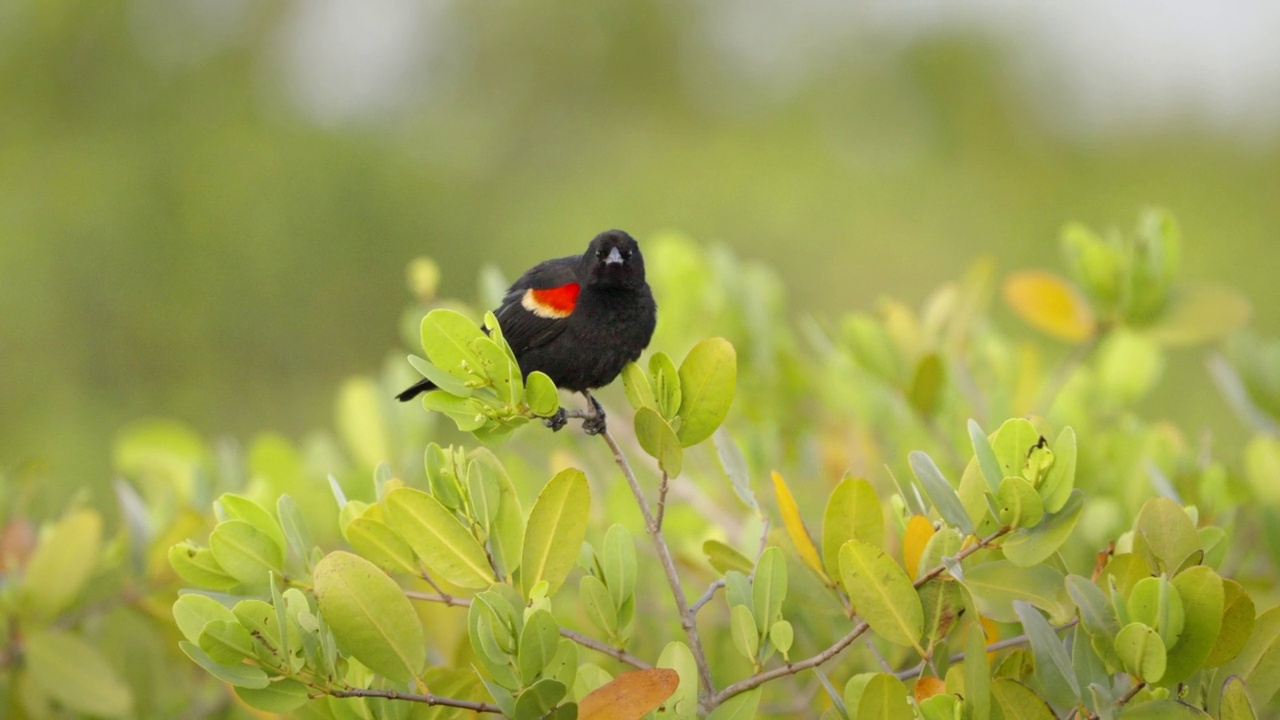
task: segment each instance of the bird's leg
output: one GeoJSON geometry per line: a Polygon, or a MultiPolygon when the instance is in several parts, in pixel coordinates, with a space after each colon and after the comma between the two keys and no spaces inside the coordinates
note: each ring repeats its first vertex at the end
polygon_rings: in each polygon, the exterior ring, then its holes
{"type": "Polygon", "coordinates": [[[582,393],[587,400],[589,407],[582,424],[583,430],[589,435],[596,435],[606,431],[606,415],[604,410],[600,403],[587,391],[583,389],[582,393]]]}
{"type": "Polygon", "coordinates": [[[552,429],[553,432],[557,432],[566,425],[568,417],[564,408],[559,408],[555,414],[549,417],[543,419],[544,424],[548,427],[552,429]]]}

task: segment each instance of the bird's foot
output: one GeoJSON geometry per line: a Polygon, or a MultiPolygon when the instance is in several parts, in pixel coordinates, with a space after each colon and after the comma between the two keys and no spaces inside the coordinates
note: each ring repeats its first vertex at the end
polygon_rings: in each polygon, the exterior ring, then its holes
{"type": "Polygon", "coordinates": [[[560,407],[554,415],[543,419],[543,423],[554,432],[557,432],[567,424],[567,415],[565,409],[560,407]]]}
{"type": "Polygon", "coordinates": [[[583,419],[582,428],[589,435],[597,435],[604,432],[607,428],[605,411],[599,402],[589,393],[584,391],[583,394],[589,402],[589,408],[583,419]]]}

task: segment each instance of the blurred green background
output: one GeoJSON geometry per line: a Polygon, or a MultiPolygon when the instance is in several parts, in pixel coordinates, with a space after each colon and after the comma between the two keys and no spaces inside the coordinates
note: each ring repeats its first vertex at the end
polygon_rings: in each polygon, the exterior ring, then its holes
{"type": "MultiPolygon", "coordinates": [[[[206,434],[241,436],[269,428],[295,436],[330,424],[333,392],[341,376],[376,372],[390,353],[402,357],[397,323],[407,300],[403,267],[416,254],[433,255],[444,269],[443,293],[474,297],[477,268],[491,262],[510,278],[538,259],[580,252],[600,229],[623,227],[640,237],[671,227],[777,266],[791,292],[793,313],[832,316],[891,294],[913,304],[980,256],[995,256],[1002,271],[1028,266],[1061,268],[1056,233],[1065,221],[1128,229],[1144,204],[1166,205],[1179,217],[1185,237],[1185,276],[1231,283],[1255,301],[1254,327],[1273,337],[1280,329],[1280,52],[1274,43],[1280,12],[1264,2],[1243,3],[1231,16],[1190,2],[1120,8],[1093,1],[1062,10],[965,3],[891,4],[733,1],[598,3],[325,2],[259,3],[248,0],[122,0],[82,3],[11,0],[0,5],[0,463],[9,468],[37,463],[68,484],[96,484],[110,474],[110,441],[119,425],[143,416],[174,416],[206,434]]],[[[1192,426],[1237,429],[1202,369],[1203,350],[1181,351],[1171,367],[1178,391],[1153,401],[1192,426]]]]}

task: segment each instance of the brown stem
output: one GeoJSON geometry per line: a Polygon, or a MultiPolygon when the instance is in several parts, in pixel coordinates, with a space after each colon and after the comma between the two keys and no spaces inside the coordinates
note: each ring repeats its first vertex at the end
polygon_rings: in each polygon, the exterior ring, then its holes
{"type": "MultiPolygon", "coordinates": [[[[610,656],[626,664],[639,669],[649,669],[652,665],[620,648],[613,647],[607,644],[572,630],[562,627],[558,629],[560,635],[584,647],[610,656]]],[[[454,607],[470,607],[472,601],[467,598],[460,598],[445,594],[436,594],[410,590],[403,590],[404,595],[411,599],[439,603],[454,607]]]]}
{"type": "Polygon", "coordinates": [[[655,525],[658,530],[661,530],[665,513],[665,505],[669,482],[669,475],[663,470],[659,488],[659,493],[655,521],[655,525]]]}
{"type": "MultiPolygon", "coordinates": [[[[870,628],[864,619],[856,625],[851,632],[826,649],[816,655],[801,661],[756,674],[729,686],[711,698],[709,706],[714,708],[737,694],[750,690],[768,681],[796,673],[819,665],[836,655],[870,628]]],[[[953,560],[958,562],[968,557],[1009,532],[1012,528],[1005,526],[957,553],[953,560]]],[[[946,571],[945,566],[940,564],[923,575],[912,584],[917,589],[946,571]]]]}
{"type": "Polygon", "coordinates": [[[605,429],[600,434],[613,453],[615,462],[620,468],[632,491],[644,519],[647,532],[651,537],[671,589],[690,648],[697,666],[702,689],[699,694],[701,699],[711,697],[715,691],[714,684],[705,652],[702,646],[694,614],[690,610],[675,564],[660,528],[651,512],[637,478],[623,452],[609,430],[605,429]]]}
{"type": "Polygon", "coordinates": [[[355,688],[345,690],[331,689],[324,689],[325,693],[338,698],[369,697],[422,703],[427,705],[455,707],[481,713],[501,714],[501,709],[495,705],[482,702],[456,699],[436,696],[429,693],[423,694],[398,692],[394,690],[387,690],[355,688]]]}

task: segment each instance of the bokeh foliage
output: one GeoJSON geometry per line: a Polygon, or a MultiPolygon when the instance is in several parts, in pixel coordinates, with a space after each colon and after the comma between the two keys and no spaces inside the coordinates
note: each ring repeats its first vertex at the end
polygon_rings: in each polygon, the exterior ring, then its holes
{"type": "MultiPolygon", "coordinates": [[[[1276,569],[1280,554],[1274,496],[1277,462],[1274,342],[1236,333],[1215,362],[1217,380],[1250,427],[1245,454],[1230,453],[1140,409],[1149,395],[1181,392],[1162,377],[1164,358],[1194,329],[1196,353],[1242,323],[1239,298],[1225,292],[1214,327],[1178,313],[1176,299],[1198,287],[1129,262],[1118,276],[1149,300],[1137,316],[1103,304],[1072,260],[1081,229],[1064,230],[1064,274],[1014,272],[999,283],[989,264],[979,263],[932,294],[919,311],[888,299],[875,311],[792,320],[779,279],[762,265],[670,233],[643,245],[663,317],[649,357],[604,394],[611,426],[650,499],[667,482],[663,535],[691,603],[699,602],[701,637],[717,689],[813,656],[865,622],[868,632],[820,667],[723,697],[720,713],[753,708],[765,715],[900,716],[910,694],[926,717],[1046,717],[1046,700],[1060,713],[1079,702],[1103,716],[1134,687],[1121,671],[1148,683],[1124,701],[1138,717],[1188,711],[1175,697],[1227,719],[1275,711],[1276,569]],[[1015,311],[1076,349],[1060,361],[1039,341],[1020,340],[994,312],[998,284],[1015,311]],[[686,407],[687,386],[722,386],[686,407]],[[989,655],[984,642],[1014,641],[989,655]]],[[[532,422],[490,450],[445,416],[391,400],[415,373],[401,360],[378,378],[348,380],[336,396],[336,430],[296,443],[267,434],[246,445],[210,443],[176,423],[143,423],[122,430],[114,455],[121,522],[77,504],[38,535],[12,476],[5,491],[5,702],[18,718],[66,711],[165,718],[181,707],[209,716],[240,716],[252,707],[296,710],[302,717],[416,716],[427,709],[411,701],[307,696],[371,689],[436,694],[535,714],[567,698],[581,701],[616,675],[656,704],[674,689],[666,714],[687,717],[695,707],[699,671],[635,502],[608,449],[571,427],[555,435],[532,422]],[[616,650],[671,671],[680,678],[623,676],[616,650]],[[181,649],[220,679],[215,682],[177,655],[181,649]]],[[[1166,214],[1150,212],[1115,247],[1144,242],[1168,258],[1189,244],[1166,214]]],[[[404,335],[418,341],[423,318],[460,309],[478,324],[482,314],[418,283],[404,335]]],[[[510,424],[533,410],[517,403],[488,419],[510,424]]],[[[474,376],[477,393],[502,377],[474,376]]]]}

